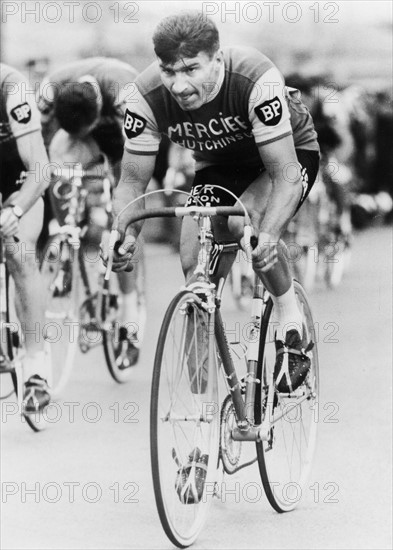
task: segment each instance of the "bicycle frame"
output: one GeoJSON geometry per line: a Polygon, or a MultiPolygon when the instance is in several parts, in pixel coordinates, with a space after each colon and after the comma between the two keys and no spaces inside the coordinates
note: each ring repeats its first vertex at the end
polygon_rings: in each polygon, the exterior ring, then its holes
{"type": "MultiPolygon", "coordinates": [[[[212,230],[211,218],[201,214],[198,218],[200,249],[198,255],[198,262],[193,274],[197,280],[185,286],[185,290],[191,290],[197,294],[204,294],[206,299],[206,308],[211,316],[209,330],[209,357],[211,365],[214,352],[214,342],[210,335],[215,334],[218,348],[237,417],[237,426],[232,434],[233,440],[244,441],[256,441],[261,440],[264,431],[266,439],[269,429],[265,429],[261,433],[261,426],[255,426],[254,409],[256,386],[260,381],[256,379],[256,374],[259,351],[259,336],[261,320],[269,295],[256,275],[252,307],[252,327],[250,337],[250,344],[247,350],[247,372],[245,378],[245,386],[244,393],[242,384],[238,377],[232,358],[226,336],[221,315],[220,308],[225,279],[221,278],[217,287],[210,281],[209,270],[214,237],[212,230]]],[[[222,252],[229,253],[239,248],[237,243],[230,243],[222,252]]]]}
{"type": "MultiPolygon", "coordinates": [[[[233,440],[244,441],[259,441],[268,439],[273,414],[265,415],[265,422],[260,425],[255,425],[254,410],[256,387],[261,382],[256,378],[256,374],[259,352],[259,335],[262,318],[269,296],[259,279],[255,278],[255,286],[252,310],[252,339],[247,354],[247,373],[245,379],[245,389],[243,398],[243,387],[237,375],[226,337],[220,311],[221,300],[225,279],[221,278],[217,286],[211,282],[209,271],[214,238],[212,229],[211,216],[220,215],[240,215],[246,217],[244,232],[245,240],[245,249],[251,262],[251,226],[248,214],[241,209],[234,207],[210,207],[206,205],[202,207],[171,207],[148,209],[128,220],[128,224],[144,219],[156,217],[180,217],[191,214],[198,223],[198,230],[200,246],[197,263],[193,276],[183,289],[190,291],[202,298],[198,305],[203,308],[210,314],[208,331],[209,337],[208,346],[210,363],[215,352],[213,334],[215,335],[226,378],[232,398],[237,418],[237,426],[232,434],[233,440]]],[[[109,278],[113,260],[113,251],[119,238],[118,228],[119,216],[115,219],[109,243],[109,256],[105,278],[109,278]]],[[[232,248],[228,247],[227,252],[239,249],[237,244],[233,243],[232,248]]],[[[268,402],[273,406],[273,395],[268,395],[268,402]]]]}

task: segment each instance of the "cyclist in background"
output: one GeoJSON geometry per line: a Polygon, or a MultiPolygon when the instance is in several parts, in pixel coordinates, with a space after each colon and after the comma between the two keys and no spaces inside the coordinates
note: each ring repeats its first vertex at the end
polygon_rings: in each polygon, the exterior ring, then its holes
{"type": "MultiPolygon", "coordinates": [[[[213,22],[201,14],[192,12],[165,18],[156,28],[153,39],[157,60],[136,78],[135,102],[128,104],[124,121],[126,138],[122,175],[114,194],[113,208],[117,214],[126,203],[144,193],[153,171],[161,135],[165,134],[174,142],[193,151],[196,167],[190,204],[232,205],[236,201],[211,185],[221,185],[241,198],[250,214],[259,245],[252,253],[254,269],[269,291],[274,302],[277,356],[275,370],[276,387],[281,391],[291,391],[301,384],[308,372],[310,360],[304,352],[301,313],[298,308],[290,269],[281,235],[287,224],[308,195],[318,173],[319,153],[317,138],[310,114],[300,100],[298,92],[285,87],[282,75],[268,58],[253,48],[244,47],[220,48],[218,31],[213,22]],[[139,171],[129,169],[136,165],[139,171]]],[[[193,220],[185,216],[182,226],[180,256],[186,279],[192,278],[197,259],[198,244],[193,220]]],[[[126,215],[120,227],[122,245],[114,260],[114,270],[132,270],[131,262],[141,224],[134,224],[125,231],[126,215]]],[[[215,237],[219,242],[243,235],[243,221],[235,217],[215,221],[215,237]]],[[[194,449],[190,455],[190,465],[194,460],[201,475],[196,480],[197,488],[203,485],[204,457],[194,449]]],[[[187,467],[178,472],[185,479],[179,485],[179,498],[186,479],[187,467]]],[[[136,202],[132,214],[138,210],[136,202]]]]}
{"type": "Polygon", "coordinates": [[[23,362],[25,385],[23,399],[23,405],[25,413],[32,413],[43,410],[50,402],[50,392],[47,382],[49,364],[44,351],[44,336],[42,332],[45,325],[44,309],[45,299],[36,256],[36,244],[43,222],[43,201],[41,197],[49,182],[49,177],[45,178],[45,171],[48,167],[48,160],[41,134],[40,118],[35,102],[25,96],[29,86],[28,82],[22,74],[8,65],[0,64],[0,177],[3,206],[0,216],[0,231],[6,239],[6,253],[7,265],[15,284],[15,302],[17,314],[24,334],[26,353],[23,362]]]}
{"type": "MultiPolygon", "coordinates": [[[[108,158],[115,183],[118,179],[124,144],[122,129],[126,101],[132,99],[135,89],[134,81],[138,72],[128,64],[113,58],[93,57],[70,63],[48,75],[42,82],[38,104],[41,114],[44,142],[48,148],[51,161],[58,163],[81,162],[84,168],[104,168],[108,158]],[[82,161],[88,158],[88,165],[82,161]]],[[[139,356],[139,344],[137,335],[134,331],[138,321],[136,318],[137,300],[134,275],[127,273],[119,274],[119,283],[122,294],[120,318],[119,322],[130,330],[120,332],[126,337],[120,343],[119,349],[122,359],[122,367],[127,368],[135,364],[139,356]]],[[[91,218],[91,224],[95,225],[95,220],[91,218]]]]}

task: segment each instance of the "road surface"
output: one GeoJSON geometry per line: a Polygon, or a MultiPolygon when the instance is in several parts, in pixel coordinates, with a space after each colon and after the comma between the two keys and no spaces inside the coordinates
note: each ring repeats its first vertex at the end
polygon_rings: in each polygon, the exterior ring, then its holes
{"type": "MultiPolygon", "coordinates": [[[[280,515],[273,511],[264,496],[256,465],[225,479],[222,501],[215,499],[208,523],[193,548],[318,549],[334,548],[373,549],[391,548],[391,368],[392,238],[391,227],[370,229],[357,235],[354,244],[351,268],[338,290],[328,292],[321,283],[311,297],[319,333],[321,373],[320,429],[315,464],[300,505],[294,512],[280,515]]],[[[93,349],[86,355],[80,354],[62,402],[51,409],[51,423],[44,432],[34,434],[9,407],[12,399],[2,404],[1,431],[1,476],[2,488],[1,511],[1,548],[6,549],[158,549],[172,547],[161,528],[155,506],[150,470],[149,439],[149,396],[153,356],[159,327],[167,303],[182,283],[178,259],[167,246],[149,245],[147,251],[148,324],[141,359],[130,384],[118,386],[109,377],[101,349],[93,349]]],[[[245,320],[229,297],[224,313],[228,329],[236,332],[245,320]]]]}

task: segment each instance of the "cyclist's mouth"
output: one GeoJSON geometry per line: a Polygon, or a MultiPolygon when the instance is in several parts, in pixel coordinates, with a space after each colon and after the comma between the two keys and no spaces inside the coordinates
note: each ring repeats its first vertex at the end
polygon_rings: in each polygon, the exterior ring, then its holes
{"type": "Polygon", "coordinates": [[[195,96],[195,92],[190,92],[192,93],[180,95],[176,96],[176,98],[179,102],[184,103],[188,103],[195,96]]]}

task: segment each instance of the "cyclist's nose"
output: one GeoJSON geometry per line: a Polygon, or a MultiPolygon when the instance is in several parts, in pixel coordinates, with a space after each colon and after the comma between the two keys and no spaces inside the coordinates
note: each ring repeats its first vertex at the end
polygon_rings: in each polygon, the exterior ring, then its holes
{"type": "Polygon", "coordinates": [[[176,74],[178,75],[175,75],[172,83],[171,90],[175,95],[180,95],[187,91],[188,85],[188,83],[185,77],[181,74],[176,74]]]}

